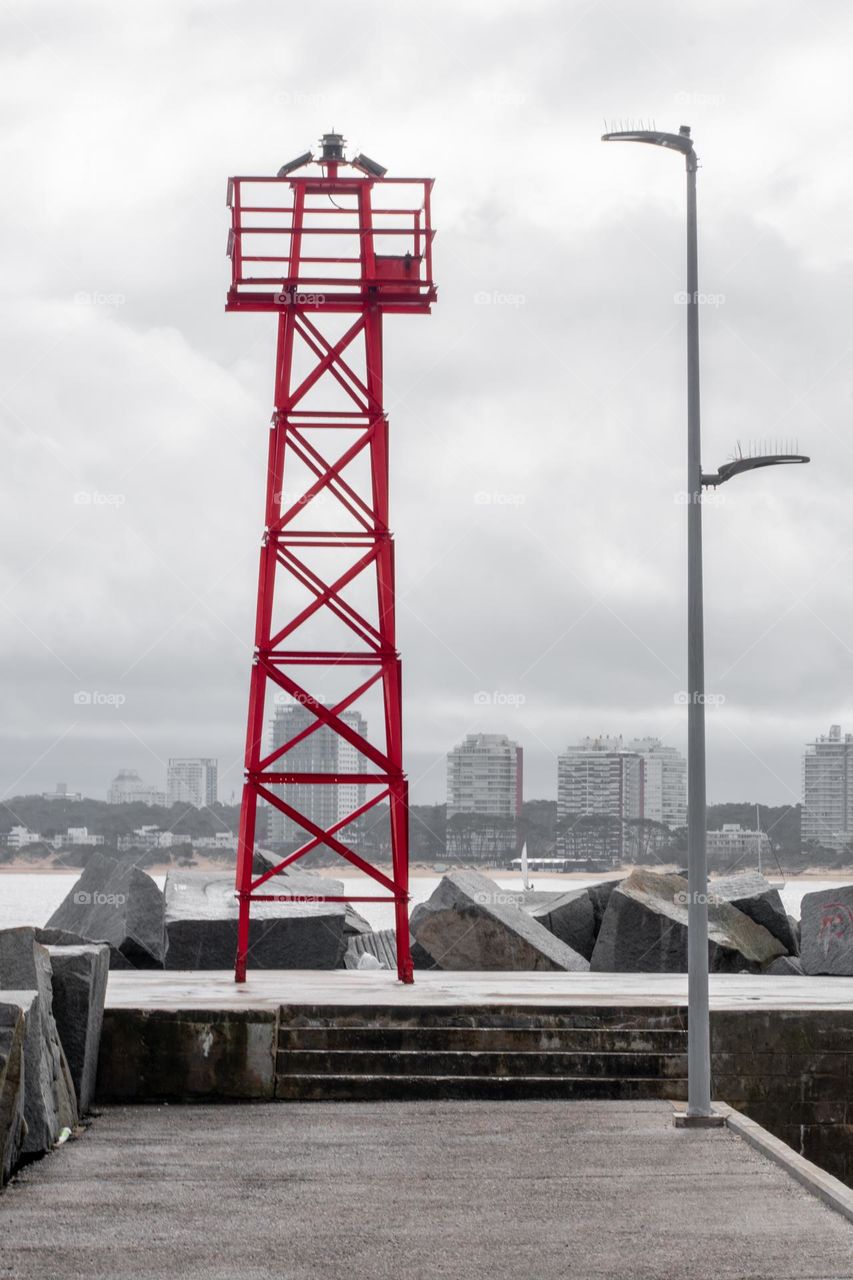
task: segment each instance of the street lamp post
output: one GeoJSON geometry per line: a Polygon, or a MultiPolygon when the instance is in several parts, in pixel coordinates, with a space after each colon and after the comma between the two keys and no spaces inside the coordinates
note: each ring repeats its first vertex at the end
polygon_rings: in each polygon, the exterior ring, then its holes
{"type": "Polygon", "coordinates": [[[682,125],[677,134],[650,129],[623,129],[605,133],[601,140],[639,142],[673,150],[684,156],[687,182],[687,469],[688,612],[687,623],[688,760],[688,1107],[680,1123],[702,1126],[723,1120],[712,1113],[711,1098],[708,951],[708,890],[707,886],[705,719],[702,523],[702,490],[705,485],[718,485],[744,470],[787,462],[808,462],[808,458],[795,454],[740,458],[721,467],[714,475],[703,476],[701,462],[698,305],[698,248],[696,182],[698,160],[688,126],[682,125]]]}

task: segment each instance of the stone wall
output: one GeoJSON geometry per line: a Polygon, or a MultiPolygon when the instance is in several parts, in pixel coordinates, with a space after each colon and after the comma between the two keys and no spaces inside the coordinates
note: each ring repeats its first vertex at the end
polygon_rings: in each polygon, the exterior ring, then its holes
{"type": "Polygon", "coordinates": [[[823,1169],[853,1186],[853,1010],[752,1010],[716,1011],[711,1014],[713,1096],[740,1110],[823,1169]]]}

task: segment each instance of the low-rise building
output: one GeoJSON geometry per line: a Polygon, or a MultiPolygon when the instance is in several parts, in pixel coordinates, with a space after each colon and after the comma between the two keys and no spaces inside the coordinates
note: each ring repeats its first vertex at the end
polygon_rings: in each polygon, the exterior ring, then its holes
{"type": "Polygon", "coordinates": [[[236,850],[238,842],[238,838],[236,834],[229,832],[219,832],[212,836],[194,836],[189,838],[194,849],[213,849],[236,850]]]}
{"type": "Polygon", "coordinates": [[[118,837],[117,848],[121,852],[136,848],[146,850],[171,848],[173,844],[188,843],[191,838],[175,836],[172,831],[161,831],[157,826],[147,825],[136,829],[131,834],[118,837]]]}
{"type": "Polygon", "coordinates": [[[75,846],[104,846],[104,837],[100,835],[90,834],[87,827],[69,827],[66,833],[54,836],[52,842],[54,848],[58,849],[75,846]]]}
{"type": "Polygon", "coordinates": [[[742,870],[760,867],[762,863],[773,851],[769,835],[765,831],[746,828],[736,824],[723,824],[721,829],[707,831],[706,838],[708,863],[716,870],[742,870]]]}
{"type": "Polygon", "coordinates": [[[6,841],[7,845],[10,849],[20,849],[24,847],[42,842],[41,834],[31,831],[23,825],[16,825],[11,828],[6,841]]]}
{"type": "Polygon", "coordinates": [[[42,799],[50,801],[57,800],[64,800],[76,802],[82,801],[84,797],[81,792],[70,792],[68,789],[68,784],[64,782],[58,782],[54,792],[42,793],[42,799]]]}

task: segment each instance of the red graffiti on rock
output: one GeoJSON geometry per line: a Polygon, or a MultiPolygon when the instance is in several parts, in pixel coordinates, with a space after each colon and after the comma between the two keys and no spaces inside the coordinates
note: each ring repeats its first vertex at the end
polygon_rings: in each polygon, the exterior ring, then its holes
{"type": "Polygon", "coordinates": [[[818,941],[822,945],[825,953],[831,945],[838,943],[848,943],[853,925],[853,909],[841,902],[830,902],[823,905],[818,933],[818,941]]]}

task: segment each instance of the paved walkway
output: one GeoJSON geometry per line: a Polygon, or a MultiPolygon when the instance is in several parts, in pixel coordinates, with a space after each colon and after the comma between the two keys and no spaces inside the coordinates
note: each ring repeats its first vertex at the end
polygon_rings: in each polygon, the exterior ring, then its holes
{"type": "MultiPolygon", "coordinates": [[[[250,971],[246,984],[235,985],[232,973],[215,971],[180,972],[112,970],[108,981],[107,1007],[116,1008],[203,1009],[274,1008],[282,1004],[328,1004],[417,1006],[435,1004],[518,1004],[546,1006],[687,1005],[687,974],[639,974],[520,972],[416,972],[414,985],[402,985],[391,972],[379,971],[317,970],[250,971]]],[[[853,978],[713,974],[710,978],[711,1009],[853,1009],[853,978]]]]}
{"type": "Polygon", "coordinates": [[[0,1198],[0,1276],[24,1280],[279,1280],[591,1280],[849,1280],[853,1273],[853,1227],[729,1130],[677,1131],[666,1103],[463,1103],[428,1104],[287,1104],[109,1109],[84,1137],[27,1169],[0,1198]]]}

